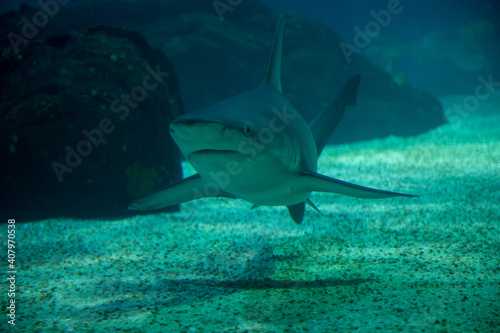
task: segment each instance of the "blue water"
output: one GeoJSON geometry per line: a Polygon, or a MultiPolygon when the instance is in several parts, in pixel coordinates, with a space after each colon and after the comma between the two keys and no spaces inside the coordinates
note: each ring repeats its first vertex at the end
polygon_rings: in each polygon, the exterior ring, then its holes
{"type": "MultiPolygon", "coordinates": [[[[431,49],[419,50],[418,43],[438,33],[444,38],[435,40],[443,48],[447,48],[459,58],[461,53],[469,53],[472,47],[474,54],[482,54],[491,60],[500,52],[497,40],[500,40],[500,28],[499,24],[500,4],[496,1],[483,0],[479,1],[470,0],[416,1],[407,0],[397,1],[376,0],[378,1],[363,0],[357,1],[343,0],[327,3],[321,0],[304,1],[266,0],[267,4],[277,10],[296,12],[323,23],[334,31],[346,41],[352,41],[356,35],[353,27],[359,27],[363,30],[367,23],[374,20],[372,12],[386,11],[389,4],[396,3],[400,13],[391,16],[390,23],[382,28],[371,48],[376,44],[391,48],[396,45],[406,48],[410,45],[411,51],[402,55],[393,66],[404,72],[408,83],[420,89],[439,95],[446,95],[454,93],[466,93],[475,88],[473,80],[477,75],[492,71],[491,66],[485,66],[474,72],[465,72],[453,64],[448,56],[442,57],[437,45],[431,49]],[[474,22],[489,22],[493,27],[489,32],[472,31],[474,22]],[[468,28],[472,38],[484,38],[479,46],[462,36],[468,28]],[[495,49],[490,54],[490,48],[495,49]],[[443,84],[448,85],[444,89],[443,84]]],[[[476,58],[471,57],[462,61],[477,62],[476,58]]],[[[388,61],[377,63],[382,67],[387,65],[388,61]]],[[[497,65],[494,73],[500,75],[497,65]]]]}
{"type": "MultiPolygon", "coordinates": [[[[318,173],[359,184],[418,195],[418,197],[366,200],[322,192],[310,195],[320,211],[306,207],[304,221],[299,226],[291,220],[286,207],[254,207],[249,202],[227,198],[206,198],[182,203],[179,211],[146,211],[142,216],[126,210],[133,199],[166,183],[171,174],[162,163],[178,162],[177,152],[165,148],[167,140],[157,140],[161,133],[168,135],[167,124],[153,121],[154,128],[144,128],[140,119],[158,119],[158,109],[148,114],[153,105],[181,109],[174,98],[163,100],[153,88],[150,96],[159,104],[148,104],[149,99],[135,108],[123,102],[119,106],[131,115],[128,124],[108,110],[114,99],[110,97],[144,90],[143,86],[158,86],[171,98],[170,74],[160,77],[148,68],[139,47],[128,40],[116,42],[116,36],[87,37],[105,50],[119,50],[110,54],[86,47],[59,58],[45,53],[45,41],[28,41],[26,48],[29,52],[12,55],[4,49],[9,62],[0,62],[0,69],[15,77],[1,87],[1,156],[14,157],[15,167],[4,168],[16,176],[8,194],[28,216],[43,216],[25,222],[9,210],[11,206],[1,210],[2,301],[0,302],[0,332],[500,332],[500,1],[451,0],[264,0],[275,11],[306,16],[320,22],[350,44],[356,44],[358,28],[370,36],[358,54],[372,64],[365,76],[383,76],[384,87],[406,92],[424,91],[428,95],[405,95],[411,107],[419,98],[443,106],[438,127],[421,131],[418,135],[388,136],[328,145],[318,160],[318,173]],[[64,162],[64,146],[77,147],[82,129],[108,128],[96,121],[112,118],[118,131],[101,136],[100,143],[59,183],[49,165],[54,159],[64,162]],[[97,76],[119,73],[119,82],[98,81],[99,85],[86,87],[97,76]],[[31,92],[33,82],[51,82],[49,89],[31,92]],[[50,125],[30,137],[29,126],[50,125]],[[78,122],[97,110],[97,116],[83,125],[78,122]],[[38,144],[48,137],[55,148],[38,144]],[[4,92],[17,91],[23,98],[13,102],[15,95],[4,92]],[[44,215],[37,215],[33,208],[35,201],[44,215]],[[120,180],[111,184],[103,174],[120,180]],[[62,99],[66,104],[50,114],[62,99]],[[38,60],[48,66],[38,71],[38,60]],[[25,65],[29,69],[21,73],[15,71],[25,65]],[[55,97],[61,91],[67,92],[61,99],[55,97]],[[127,73],[137,74],[130,82],[127,73]],[[79,210],[78,214],[58,213],[79,210]],[[88,188],[101,187],[89,194],[88,188]]],[[[109,18],[110,25],[130,28],[124,21],[133,21],[132,30],[151,32],[143,38],[173,63],[186,108],[219,100],[262,80],[276,17],[264,10],[255,22],[247,23],[243,5],[254,0],[223,1],[233,3],[225,21],[220,21],[208,0],[185,14],[155,27],[162,13],[154,13],[151,18],[125,9],[126,6],[73,19],[77,23],[109,18]],[[235,44],[248,52],[234,52],[235,44]],[[199,19],[200,26],[187,25],[199,19]]],[[[297,105],[324,108],[338,73],[350,68],[344,61],[325,71],[320,59],[310,67],[297,63],[292,56],[311,56],[311,50],[286,43],[296,53],[284,54],[284,61],[290,68],[302,70],[304,77],[290,77],[287,94],[295,94],[297,105]],[[324,99],[309,101],[304,86],[324,99]],[[325,81],[313,81],[315,73],[325,81]]],[[[363,86],[358,93],[358,107],[390,115],[401,96],[396,95],[390,101],[365,96],[383,87],[363,86]]],[[[51,39],[54,54],[72,44],[66,38],[69,31],[56,31],[68,23],[61,13],[39,31],[64,33],[65,38],[51,39]]],[[[378,133],[376,126],[350,107],[346,117],[359,127],[345,131],[378,133]]],[[[37,7],[38,1],[2,1],[0,13],[15,9],[23,2],[37,7]]],[[[175,164],[186,178],[196,172],[186,160],[175,164]]],[[[411,115],[427,112],[432,107],[416,108],[411,115]]],[[[398,120],[404,119],[411,111],[404,109],[398,120]]],[[[404,125],[416,127],[418,121],[410,120],[404,125]]],[[[289,33],[302,28],[285,26],[289,33]]],[[[328,51],[339,45],[323,45],[328,51]]],[[[16,20],[12,31],[20,31],[16,20]]]]}

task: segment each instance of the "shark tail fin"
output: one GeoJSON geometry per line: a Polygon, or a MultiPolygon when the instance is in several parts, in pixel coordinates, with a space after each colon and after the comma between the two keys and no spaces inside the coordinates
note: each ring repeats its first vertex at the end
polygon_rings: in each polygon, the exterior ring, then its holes
{"type": "Polygon", "coordinates": [[[208,197],[221,197],[236,198],[233,195],[224,191],[220,190],[213,194],[205,194],[204,187],[206,183],[198,173],[194,175],[157,190],[143,197],[139,198],[130,204],[128,208],[132,210],[145,210],[158,209],[175,205],[197,199],[208,197]]]}
{"type": "Polygon", "coordinates": [[[361,78],[359,74],[358,74],[349,78],[344,85],[336,100],[337,101],[341,102],[344,106],[350,106],[355,107],[357,103],[356,97],[357,95],[357,89],[361,78]]]}
{"type": "Polygon", "coordinates": [[[284,14],[281,14],[279,18],[278,24],[276,30],[272,49],[269,64],[265,81],[268,85],[272,87],[281,93],[282,92],[281,81],[281,73],[282,51],[283,42],[284,24],[284,14]]]}
{"type": "Polygon", "coordinates": [[[316,173],[311,171],[307,171],[300,177],[303,177],[303,184],[301,190],[306,192],[310,192],[314,191],[335,193],[360,198],[374,199],[395,197],[399,196],[410,197],[417,197],[413,195],[381,190],[362,186],[343,181],[316,173]]]}
{"type": "Polygon", "coordinates": [[[360,75],[355,75],[347,80],[337,98],[334,100],[330,106],[321,112],[310,122],[309,127],[315,140],[318,156],[319,156],[331,135],[340,122],[344,114],[345,108],[347,106],[356,106],[356,98],[357,90],[360,80],[360,75]]]}

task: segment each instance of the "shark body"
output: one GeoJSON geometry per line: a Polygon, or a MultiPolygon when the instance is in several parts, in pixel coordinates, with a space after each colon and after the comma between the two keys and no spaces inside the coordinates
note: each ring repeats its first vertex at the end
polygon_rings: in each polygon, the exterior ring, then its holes
{"type": "Polygon", "coordinates": [[[283,95],[281,89],[281,62],[284,26],[284,17],[280,16],[277,28],[266,78],[257,88],[232,97],[207,108],[182,115],[170,123],[170,134],[185,157],[198,173],[136,200],[128,208],[135,210],[146,210],[162,208],[205,197],[241,198],[254,204],[252,208],[260,206],[287,206],[293,220],[298,224],[302,222],[306,203],[318,210],[308,198],[312,191],[328,192],[363,198],[385,198],[399,196],[414,197],[412,195],[380,190],[357,185],[317,174],[317,160],[333,131],[340,121],[346,106],[356,106],[356,90],[360,80],[359,74],[350,78],[332,104],[318,115],[308,124],[283,95]]]}

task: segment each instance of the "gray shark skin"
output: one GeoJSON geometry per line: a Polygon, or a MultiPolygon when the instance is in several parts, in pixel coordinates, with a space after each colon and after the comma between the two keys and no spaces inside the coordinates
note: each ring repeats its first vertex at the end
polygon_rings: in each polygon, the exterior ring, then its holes
{"type": "Polygon", "coordinates": [[[253,208],[260,206],[287,206],[293,220],[298,224],[302,222],[306,203],[318,210],[308,198],[312,191],[328,192],[361,198],[386,198],[399,196],[414,197],[413,195],[392,192],[360,186],[325,176],[317,173],[317,159],[333,131],[340,121],[346,106],[356,106],[356,90],[360,80],[359,74],[350,78],[332,104],[325,110],[321,112],[308,124],[281,93],[281,62],[284,26],[283,14],[279,19],[266,78],[256,89],[229,98],[210,107],[183,115],[170,122],[170,133],[182,153],[198,173],[154,192],[136,200],[128,208],[134,210],[146,210],[162,208],[205,197],[241,198],[254,204],[253,208]]]}

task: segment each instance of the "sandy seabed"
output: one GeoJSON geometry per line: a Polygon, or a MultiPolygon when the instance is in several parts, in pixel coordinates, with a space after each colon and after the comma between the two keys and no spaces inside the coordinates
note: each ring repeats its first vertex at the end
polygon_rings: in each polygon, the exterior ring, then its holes
{"type": "MultiPolygon", "coordinates": [[[[413,138],[391,138],[327,147],[319,160],[319,172],[333,177],[367,186],[419,195],[419,198],[399,198],[379,200],[364,200],[330,194],[314,193],[311,198],[322,213],[307,209],[303,225],[294,225],[284,207],[250,209],[251,204],[241,200],[205,199],[183,204],[180,212],[139,217],[110,222],[102,221],[51,220],[17,225],[17,274],[16,327],[9,327],[4,313],[0,330],[27,332],[380,332],[500,332],[500,120],[498,103],[491,103],[498,113],[477,113],[413,138]]],[[[185,165],[186,175],[192,171],[185,165]]]]}

